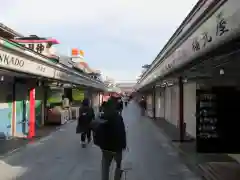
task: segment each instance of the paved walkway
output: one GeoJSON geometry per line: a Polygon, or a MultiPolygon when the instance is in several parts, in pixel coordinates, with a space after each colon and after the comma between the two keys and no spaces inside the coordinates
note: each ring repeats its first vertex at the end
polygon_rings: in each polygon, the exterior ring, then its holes
{"type": "Polygon", "coordinates": [[[31,141],[35,141],[49,135],[52,132],[62,127],[59,125],[47,125],[49,126],[44,126],[38,129],[36,129],[36,137],[32,140],[27,139],[23,138],[15,138],[8,140],[0,140],[0,158],[4,157],[5,156],[9,153],[14,152],[23,146],[27,144],[31,141]]]}
{"type": "MultiPolygon", "coordinates": [[[[91,145],[84,149],[81,148],[79,135],[75,135],[75,123],[69,123],[60,130],[37,142],[29,145],[20,151],[4,159],[4,161],[0,162],[0,172],[1,170],[0,180],[16,179],[19,180],[67,180],[100,180],[100,168],[101,152],[96,146],[91,145]]],[[[128,107],[124,109],[123,115],[126,125],[129,151],[126,155],[125,161],[132,166],[132,170],[128,174],[127,179],[132,180],[198,180],[198,178],[182,163],[176,150],[170,145],[171,141],[150,121],[146,118],[142,118],[138,109],[135,104],[131,103],[128,107]]]]}

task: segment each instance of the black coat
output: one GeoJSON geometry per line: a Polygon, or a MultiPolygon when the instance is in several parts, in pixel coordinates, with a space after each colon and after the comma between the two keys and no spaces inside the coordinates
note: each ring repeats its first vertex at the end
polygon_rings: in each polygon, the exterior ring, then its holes
{"type": "Polygon", "coordinates": [[[147,105],[146,100],[141,100],[139,104],[140,104],[140,107],[146,109],[147,105]]]}
{"type": "Polygon", "coordinates": [[[95,133],[97,133],[95,135],[97,140],[96,144],[103,150],[114,151],[112,152],[117,152],[121,151],[126,148],[126,134],[125,127],[122,116],[117,112],[113,112],[115,113],[108,114],[106,118],[105,116],[104,119],[106,119],[105,123],[101,124],[99,128],[98,127],[95,133]]]}
{"type": "Polygon", "coordinates": [[[123,109],[123,101],[121,99],[118,103],[118,108],[121,112],[123,109]]]}
{"type": "Polygon", "coordinates": [[[80,133],[85,132],[90,128],[90,125],[92,121],[95,117],[95,114],[93,108],[89,107],[81,107],[79,110],[79,117],[77,126],[76,131],[76,133],[80,133]],[[86,117],[81,116],[82,113],[87,113],[86,117]]]}

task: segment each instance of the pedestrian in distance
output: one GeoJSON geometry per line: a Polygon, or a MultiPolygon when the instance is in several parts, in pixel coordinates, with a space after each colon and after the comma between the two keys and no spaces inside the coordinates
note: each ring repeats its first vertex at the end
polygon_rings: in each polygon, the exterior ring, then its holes
{"type": "Polygon", "coordinates": [[[141,111],[141,115],[144,116],[146,111],[147,105],[147,103],[143,95],[142,98],[139,103],[141,111]]]}
{"type": "Polygon", "coordinates": [[[129,100],[128,96],[125,95],[123,98],[123,99],[125,106],[126,107],[127,107],[129,100]]]}
{"type": "Polygon", "coordinates": [[[91,134],[91,125],[90,127],[92,120],[96,119],[95,118],[95,114],[93,109],[90,105],[90,101],[87,98],[82,101],[82,105],[80,109],[79,110],[79,115],[78,122],[77,126],[76,131],[77,134],[81,134],[81,143],[83,148],[85,148],[87,143],[90,143],[92,139],[91,134]],[[87,139],[87,142],[86,141],[87,139]]]}
{"type": "Polygon", "coordinates": [[[120,114],[122,114],[123,108],[123,102],[121,97],[116,97],[117,105],[117,110],[118,110],[120,114]]]}

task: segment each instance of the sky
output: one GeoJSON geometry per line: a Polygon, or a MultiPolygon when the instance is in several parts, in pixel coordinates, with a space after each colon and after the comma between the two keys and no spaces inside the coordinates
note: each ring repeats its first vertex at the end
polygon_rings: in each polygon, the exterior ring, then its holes
{"type": "Polygon", "coordinates": [[[62,43],[56,46],[58,53],[70,56],[71,48],[78,48],[84,50],[85,54],[85,60],[92,68],[101,70],[104,76],[109,76],[113,78],[117,81],[134,81],[140,74],[142,70],[142,65],[151,63],[196,3],[198,0],[100,0],[40,0],[10,0],[1,2],[0,11],[0,21],[11,28],[25,35],[35,34],[41,37],[54,37],[62,43]]]}

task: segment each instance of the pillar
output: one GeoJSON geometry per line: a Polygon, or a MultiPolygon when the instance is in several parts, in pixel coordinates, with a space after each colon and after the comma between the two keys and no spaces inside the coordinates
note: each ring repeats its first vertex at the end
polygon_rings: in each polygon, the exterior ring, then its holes
{"type": "Polygon", "coordinates": [[[183,84],[182,77],[179,77],[178,81],[179,85],[178,83],[179,87],[179,126],[180,138],[180,142],[183,142],[184,140],[185,134],[185,130],[184,115],[184,106],[183,91],[183,84]]]}
{"type": "Polygon", "coordinates": [[[43,100],[44,108],[44,117],[43,122],[44,120],[43,125],[44,125],[48,118],[48,110],[47,105],[48,93],[49,87],[48,86],[44,86],[43,90],[44,88],[44,102],[43,100]]]}
{"type": "Polygon", "coordinates": [[[153,117],[155,120],[156,116],[156,85],[154,85],[153,88],[153,96],[152,94],[153,98],[152,100],[153,106],[152,104],[153,110],[153,117]]]}
{"type": "Polygon", "coordinates": [[[15,136],[16,132],[16,88],[15,77],[13,82],[12,89],[12,112],[11,127],[11,135],[14,136],[15,136]]]}
{"type": "Polygon", "coordinates": [[[29,94],[30,111],[29,115],[30,113],[29,120],[29,131],[28,138],[33,138],[35,135],[35,88],[31,88],[29,94]]]}
{"type": "Polygon", "coordinates": [[[99,97],[99,107],[101,105],[102,101],[101,102],[102,97],[100,92],[98,93],[99,97]]]}
{"type": "Polygon", "coordinates": [[[89,91],[91,90],[87,89],[84,89],[84,98],[90,98],[89,93],[90,95],[89,91]]]}

